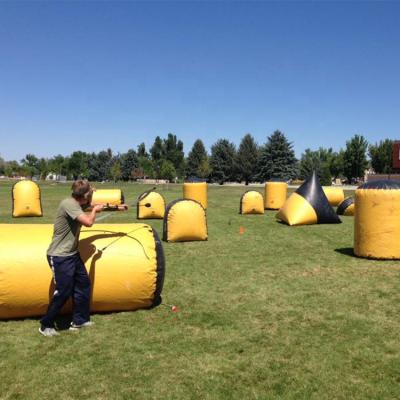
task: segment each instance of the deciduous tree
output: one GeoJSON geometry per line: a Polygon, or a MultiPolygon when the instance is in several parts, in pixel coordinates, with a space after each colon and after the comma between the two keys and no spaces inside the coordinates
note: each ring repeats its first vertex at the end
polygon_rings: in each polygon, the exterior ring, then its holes
{"type": "Polygon", "coordinates": [[[348,181],[352,181],[353,179],[362,178],[368,165],[366,156],[366,152],[368,147],[368,143],[365,138],[361,135],[354,135],[350,140],[346,142],[346,148],[343,155],[344,167],[344,173],[348,180],[348,181]]]}

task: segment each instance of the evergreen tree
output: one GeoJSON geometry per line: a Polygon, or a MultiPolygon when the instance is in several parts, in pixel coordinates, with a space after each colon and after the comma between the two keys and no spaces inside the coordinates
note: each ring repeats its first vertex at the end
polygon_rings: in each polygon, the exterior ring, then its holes
{"type": "Polygon", "coordinates": [[[5,174],[6,167],[6,163],[4,159],[0,156],[0,174],[3,175],[5,174]]]}
{"type": "Polygon", "coordinates": [[[343,155],[344,167],[344,174],[350,183],[353,179],[362,178],[368,165],[366,154],[368,143],[362,135],[356,135],[352,138],[346,142],[346,148],[343,155]]]}
{"type": "Polygon", "coordinates": [[[111,167],[115,159],[110,148],[105,151],[101,151],[97,154],[93,152],[89,157],[88,168],[89,180],[94,181],[104,181],[112,178],[111,175],[111,167]]]}
{"type": "Polygon", "coordinates": [[[183,163],[184,157],[183,146],[183,142],[177,139],[176,135],[169,133],[167,137],[163,142],[163,159],[170,161],[173,164],[174,168],[182,174],[183,170],[183,163]]]}
{"type": "Polygon", "coordinates": [[[371,161],[371,165],[375,172],[378,173],[389,174],[393,172],[393,141],[389,139],[385,139],[385,140],[375,144],[369,146],[369,154],[371,161]]]}
{"type": "Polygon", "coordinates": [[[121,176],[124,181],[132,180],[133,176],[133,171],[138,168],[139,164],[138,157],[136,153],[133,149],[129,149],[127,153],[121,155],[121,176]]]}
{"type": "Polygon", "coordinates": [[[150,150],[151,157],[154,162],[158,162],[162,160],[164,154],[163,149],[163,143],[160,137],[158,136],[156,136],[154,143],[150,150]]]}
{"type": "MultiPolygon", "coordinates": [[[[101,180],[98,165],[98,158],[96,153],[93,152],[88,155],[88,179],[93,182],[101,180]]],[[[68,175],[68,172],[65,174],[68,175]]]]}
{"type": "Polygon", "coordinates": [[[284,134],[278,130],[269,137],[266,143],[261,150],[259,161],[258,175],[257,176],[259,181],[266,181],[274,178],[288,180],[296,177],[297,172],[295,155],[292,143],[288,142],[284,134]]]}
{"type": "Polygon", "coordinates": [[[164,154],[163,142],[159,136],[158,135],[155,139],[154,143],[150,150],[151,158],[156,178],[159,179],[160,177],[160,171],[162,160],[163,160],[164,154]]]}
{"type": "Polygon", "coordinates": [[[234,144],[230,142],[226,139],[219,139],[211,148],[211,152],[210,163],[212,170],[211,176],[213,180],[218,182],[222,184],[227,181],[232,181],[236,179],[235,172],[235,165],[236,149],[234,144]]]}
{"type": "Polygon", "coordinates": [[[207,168],[205,163],[208,163],[208,156],[202,140],[198,139],[194,143],[191,150],[188,155],[187,159],[186,172],[186,176],[191,177],[189,176],[196,177],[200,177],[200,175],[205,175],[207,168]]]}
{"type": "Polygon", "coordinates": [[[250,181],[255,179],[258,166],[259,152],[259,148],[251,134],[247,134],[242,138],[237,154],[237,163],[236,161],[238,177],[240,180],[244,180],[247,186],[250,181]]]}
{"type": "Polygon", "coordinates": [[[145,143],[142,142],[142,143],[137,146],[137,155],[138,157],[142,157],[149,158],[149,154],[147,153],[145,143]]]}

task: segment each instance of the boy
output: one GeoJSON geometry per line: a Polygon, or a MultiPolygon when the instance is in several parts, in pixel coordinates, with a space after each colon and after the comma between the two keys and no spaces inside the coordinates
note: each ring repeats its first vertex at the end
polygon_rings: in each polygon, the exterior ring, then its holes
{"type": "Polygon", "coordinates": [[[90,303],[91,283],[87,272],[78,250],[79,238],[81,226],[90,227],[95,223],[96,213],[102,211],[103,205],[95,205],[89,213],[85,213],[84,209],[91,204],[93,189],[87,180],[76,180],[72,186],[72,195],[61,202],[57,211],[52,240],[47,252],[47,260],[53,272],[55,290],[46,314],[41,320],[40,333],[45,336],[53,336],[58,335],[54,324],[55,318],[69,297],[73,296],[73,312],[70,330],[77,330],[91,325],[90,316],[90,303]]]}

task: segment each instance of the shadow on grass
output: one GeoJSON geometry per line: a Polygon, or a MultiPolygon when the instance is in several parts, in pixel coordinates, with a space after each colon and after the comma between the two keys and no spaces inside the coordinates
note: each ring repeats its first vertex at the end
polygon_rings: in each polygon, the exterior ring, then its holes
{"type": "Polygon", "coordinates": [[[359,256],[354,253],[354,249],[351,247],[349,248],[341,248],[335,249],[335,251],[344,255],[359,259],[364,259],[364,260],[380,262],[394,261],[394,259],[382,259],[370,257],[365,257],[359,256]]]}
{"type": "Polygon", "coordinates": [[[347,247],[345,248],[338,248],[334,250],[336,252],[344,255],[349,256],[356,258],[358,258],[354,253],[354,249],[351,247],[347,247]]]}

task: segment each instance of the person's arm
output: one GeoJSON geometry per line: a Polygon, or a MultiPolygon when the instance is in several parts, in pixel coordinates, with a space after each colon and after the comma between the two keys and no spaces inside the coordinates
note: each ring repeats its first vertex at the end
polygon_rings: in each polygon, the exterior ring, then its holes
{"type": "Polygon", "coordinates": [[[83,213],[78,216],[77,219],[80,223],[86,227],[90,227],[94,224],[96,217],[96,213],[101,211],[103,209],[103,205],[94,205],[92,209],[88,214],[83,213]]]}

